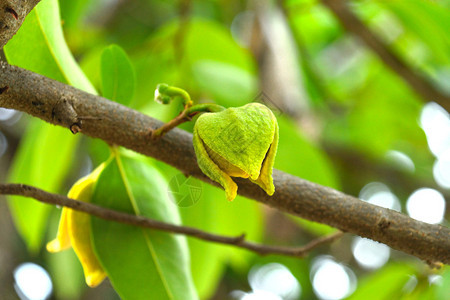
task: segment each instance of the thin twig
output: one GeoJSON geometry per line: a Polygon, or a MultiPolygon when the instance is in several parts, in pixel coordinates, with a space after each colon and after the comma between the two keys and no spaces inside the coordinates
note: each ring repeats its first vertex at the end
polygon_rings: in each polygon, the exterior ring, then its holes
{"type": "Polygon", "coordinates": [[[338,19],[345,29],[359,37],[373,52],[377,54],[383,63],[395,72],[406,81],[411,89],[413,90],[427,101],[434,101],[440,105],[448,111],[450,111],[450,95],[443,93],[434,87],[427,79],[411,70],[403,61],[388,48],[386,44],[379,39],[347,6],[346,0],[322,0],[322,3],[330,9],[338,19]]]}
{"type": "Polygon", "coordinates": [[[272,246],[259,244],[247,241],[244,234],[234,237],[220,235],[214,234],[190,227],[171,224],[148,218],[129,214],[113,210],[89,203],[75,200],[69,198],[61,195],[50,193],[32,186],[21,184],[0,184],[0,195],[18,195],[33,198],[43,203],[57,205],[66,207],[92,215],[103,219],[141,227],[154,229],[188,236],[207,241],[234,246],[239,248],[243,248],[261,255],[280,255],[298,257],[304,257],[315,248],[319,246],[333,241],[341,237],[344,233],[339,231],[329,235],[313,240],[305,246],[296,248],[292,247],[272,246]]]}
{"type": "Polygon", "coordinates": [[[180,114],[173,119],[168,122],[164,124],[160,127],[154,130],[151,130],[151,138],[154,142],[160,138],[165,134],[174,128],[181,124],[190,120],[191,119],[188,114],[186,109],[184,109],[180,114]]]}

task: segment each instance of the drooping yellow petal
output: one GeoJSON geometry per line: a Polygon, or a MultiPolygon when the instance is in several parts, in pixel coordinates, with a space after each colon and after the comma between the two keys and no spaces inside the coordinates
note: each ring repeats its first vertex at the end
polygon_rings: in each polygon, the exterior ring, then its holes
{"type": "MultiPolygon", "coordinates": [[[[103,281],[106,275],[97,258],[93,250],[91,242],[90,215],[70,209],[64,207],[61,217],[57,235],[57,238],[47,245],[48,251],[53,252],[60,251],[72,246],[76,254],[82,265],[85,276],[86,283],[91,287],[95,287],[103,281]]],[[[101,172],[104,168],[106,164],[102,164],[87,176],[80,179],[73,185],[68,194],[68,198],[86,202],[90,202],[95,184],[101,172]]]]}
{"type": "MultiPolygon", "coordinates": [[[[94,287],[101,283],[106,276],[106,274],[100,264],[93,250],[91,240],[90,216],[88,214],[72,210],[69,210],[67,216],[68,230],[72,246],[76,254],[82,265],[86,282],[90,287],[94,287]]],[[[90,202],[95,184],[102,170],[103,170],[106,165],[102,164],[92,173],[86,177],[79,180],[69,192],[69,197],[86,202],[90,202]]]]}
{"type": "Polygon", "coordinates": [[[68,231],[67,216],[68,210],[67,208],[63,208],[61,214],[57,235],[55,239],[48,243],[46,247],[49,252],[53,253],[68,249],[71,246],[70,239],[68,231]]]}
{"type": "Polygon", "coordinates": [[[100,264],[93,250],[91,242],[90,215],[72,210],[69,210],[68,215],[68,221],[69,233],[73,248],[83,268],[86,282],[90,287],[94,287],[101,283],[106,276],[106,274],[100,264]]]}

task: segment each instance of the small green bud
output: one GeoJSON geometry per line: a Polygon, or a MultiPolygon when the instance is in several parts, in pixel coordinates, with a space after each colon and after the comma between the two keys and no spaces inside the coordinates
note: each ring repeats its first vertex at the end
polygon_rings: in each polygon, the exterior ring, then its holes
{"type": "Polygon", "coordinates": [[[168,84],[158,84],[155,90],[154,96],[154,100],[159,103],[162,104],[168,104],[173,100],[177,98],[183,99],[182,100],[184,105],[188,107],[192,106],[193,103],[190,98],[189,94],[185,91],[183,89],[167,85],[168,84]]]}
{"type": "Polygon", "coordinates": [[[166,84],[158,84],[156,89],[155,90],[154,98],[155,102],[157,102],[161,104],[168,104],[171,102],[172,98],[164,93],[168,90],[168,85],[166,84]]]}
{"type": "Polygon", "coordinates": [[[237,177],[248,178],[265,190],[268,195],[273,195],[275,188],[273,184],[272,172],[278,143],[278,125],[275,117],[270,109],[260,103],[252,103],[236,108],[229,108],[220,112],[202,114],[195,123],[193,141],[199,167],[208,177],[217,182],[225,189],[229,201],[233,200],[237,194],[237,185],[230,177],[237,177]]]}

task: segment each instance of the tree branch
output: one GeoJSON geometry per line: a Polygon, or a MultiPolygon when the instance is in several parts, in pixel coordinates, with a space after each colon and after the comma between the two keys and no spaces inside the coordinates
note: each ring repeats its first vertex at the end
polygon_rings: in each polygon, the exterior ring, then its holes
{"type": "Polygon", "coordinates": [[[0,0],[0,50],[9,41],[21,26],[25,18],[28,14],[35,6],[40,0],[30,0],[26,1],[20,0],[0,0]]]}
{"type": "MultiPolygon", "coordinates": [[[[72,129],[75,127],[88,136],[101,139],[110,144],[116,144],[162,161],[175,167],[185,174],[193,176],[211,184],[217,185],[209,180],[198,167],[192,143],[192,135],[176,127],[157,141],[151,141],[148,129],[155,129],[161,126],[162,122],[101,97],[89,94],[70,86],[20,68],[0,63],[0,107],[18,109],[50,123],[72,129]]],[[[393,248],[418,257],[429,262],[442,262],[450,265],[450,229],[440,225],[432,225],[415,220],[395,211],[372,205],[356,198],[274,169],[273,175],[276,191],[273,196],[269,196],[255,184],[243,179],[235,179],[239,186],[238,193],[285,212],[310,220],[330,225],[344,231],[384,243],[393,248]]]]}
{"type": "Polygon", "coordinates": [[[426,79],[413,71],[400,59],[375,35],[358,19],[358,17],[349,10],[346,4],[346,0],[323,0],[321,2],[331,10],[345,29],[359,37],[363,42],[377,54],[384,64],[395,72],[407,82],[411,89],[421,96],[425,101],[434,101],[450,112],[450,95],[445,94],[438,90],[426,79]]]}
{"type": "Polygon", "coordinates": [[[69,198],[61,195],[49,193],[40,189],[30,186],[22,184],[0,184],[0,195],[18,195],[33,198],[44,203],[62,206],[86,213],[107,220],[145,228],[149,228],[178,234],[182,234],[203,240],[243,248],[261,255],[281,255],[297,257],[304,257],[313,249],[323,244],[334,241],[342,236],[343,232],[337,232],[314,240],[302,247],[295,248],[291,247],[270,246],[253,243],[245,240],[245,234],[235,237],[224,236],[214,234],[190,227],[171,224],[147,218],[113,210],[89,203],[75,200],[69,198]]]}

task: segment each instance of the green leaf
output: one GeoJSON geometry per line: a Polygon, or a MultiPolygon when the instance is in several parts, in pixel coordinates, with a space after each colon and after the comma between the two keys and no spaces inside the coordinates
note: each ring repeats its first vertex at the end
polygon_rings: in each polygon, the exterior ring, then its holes
{"type": "Polygon", "coordinates": [[[136,86],[136,77],[134,69],[125,51],[117,45],[110,45],[104,49],[101,58],[101,71],[102,93],[103,97],[110,99],[124,105],[129,105],[135,92],[136,86]]]}
{"type": "Polygon", "coordinates": [[[192,64],[198,61],[205,60],[215,61],[233,65],[249,72],[255,72],[256,70],[253,59],[250,53],[237,44],[237,42],[232,37],[228,28],[218,22],[197,18],[195,18],[190,22],[187,33],[185,37],[185,51],[186,59],[192,64]]]}
{"type": "Polygon", "coordinates": [[[88,92],[95,94],[96,92],[75,61],[66,43],[63,35],[59,13],[58,1],[54,0],[43,0],[38,4],[26,18],[22,26],[17,33],[7,44],[4,49],[7,60],[10,63],[29,70],[46,76],[59,81],[64,82],[88,92]]]}
{"type": "MultiPolygon", "coordinates": [[[[189,237],[188,242],[191,254],[191,269],[195,285],[201,299],[209,299],[216,288],[222,276],[228,254],[226,253],[227,248],[193,238],[189,237]]],[[[201,197],[195,205],[186,207],[179,208],[184,224],[211,232],[216,232],[220,229],[221,225],[218,221],[223,213],[217,209],[215,201],[226,201],[222,199],[224,192],[210,185],[203,183],[196,179],[191,178],[199,183],[202,188],[202,192],[201,197]]]]}
{"type": "MultiPolygon", "coordinates": [[[[59,190],[68,172],[73,156],[79,138],[72,137],[72,134],[68,130],[50,125],[38,120],[33,120],[30,124],[29,128],[22,140],[15,156],[8,180],[10,182],[28,184],[41,188],[47,191],[51,191],[55,192],[59,190]]],[[[39,202],[31,199],[27,199],[19,197],[10,197],[9,206],[17,228],[20,234],[27,244],[29,250],[34,253],[38,252],[43,240],[43,236],[47,225],[47,219],[51,206],[39,202]]]]}
{"type": "MultiPolygon", "coordinates": [[[[223,189],[205,183],[190,177],[191,184],[201,188],[200,197],[195,199],[195,205],[180,207],[180,212],[184,225],[190,226],[214,233],[233,236],[237,236],[245,233],[247,239],[256,242],[261,242],[264,232],[264,215],[259,203],[239,196],[232,202],[227,201],[223,189]]],[[[254,253],[234,247],[211,243],[188,237],[188,241],[191,254],[191,266],[194,282],[201,299],[209,299],[216,290],[226,266],[229,261],[234,268],[248,268],[254,253]]],[[[170,183],[170,187],[172,191],[172,181],[179,176],[183,176],[180,171],[159,161],[154,162],[164,174],[170,183]]],[[[178,198],[183,198],[190,189],[178,189],[179,193],[170,193],[178,198]]]]}
{"type": "Polygon", "coordinates": [[[376,295],[376,299],[398,299],[401,294],[403,286],[409,281],[411,275],[415,274],[415,270],[413,266],[406,264],[396,264],[392,263],[363,279],[359,282],[357,290],[347,299],[355,300],[359,299],[363,300],[368,299],[373,299],[374,295],[376,295]]]}
{"type": "Polygon", "coordinates": [[[193,64],[193,75],[199,86],[203,91],[209,93],[223,105],[228,106],[238,106],[246,104],[253,97],[255,97],[257,90],[257,79],[253,74],[241,68],[231,64],[210,60],[201,60],[193,64]]]}
{"type": "MultiPolygon", "coordinates": [[[[112,284],[119,295],[124,299],[196,299],[197,297],[189,270],[189,254],[185,238],[166,233],[93,218],[92,223],[93,242],[96,253],[112,284]]],[[[181,223],[175,204],[169,200],[168,193],[164,189],[166,182],[158,171],[152,166],[123,157],[117,156],[105,169],[99,177],[92,200],[93,203],[114,209],[177,224],[181,223]]]]}
{"type": "Polygon", "coordinates": [[[444,298],[448,296],[448,288],[450,285],[450,267],[448,266],[443,267],[443,269],[444,269],[441,275],[442,277],[442,281],[438,286],[436,290],[437,298],[440,299],[446,299],[444,298]]]}
{"type": "MultiPolygon", "coordinates": [[[[92,93],[96,92],[78,66],[71,54],[65,42],[62,31],[57,0],[42,0],[26,18],[18,33],[8,42],[4,49],[6,57],[9,63],[33,71],[92,93]]],[[[13,182],[31,184],[51,192],[60,192],[60,188],[68,172],[78,139],[71,134],[69,130],[60,128],[46,124],[37,119],[31,121],[27,131],[23,137],[11,167],[8,181],[13,182]]],[[[22,199],[18,197],[9,197],[9,204],[17,228],[31,252],[37,252],[42,243],[42,238],[45,231],[46,221],[50,207],[36,202],[22,199]]]]}
{"type": "Polygon", "coordinates": [[[257,95],[257,89],[256,68],[252,57],[249,52],[240,47],[231,35],[228,29],[218,22],[208,21],[200,19],[194,19],[190,25],[185,37],[185,56],[186,60],[189,64],[189,68],[186,72],[192,72],[194,83],[198,85],[202,94],[206,92],[220,104],[224,106],[238,106],[244,104],[257,95]]]}

